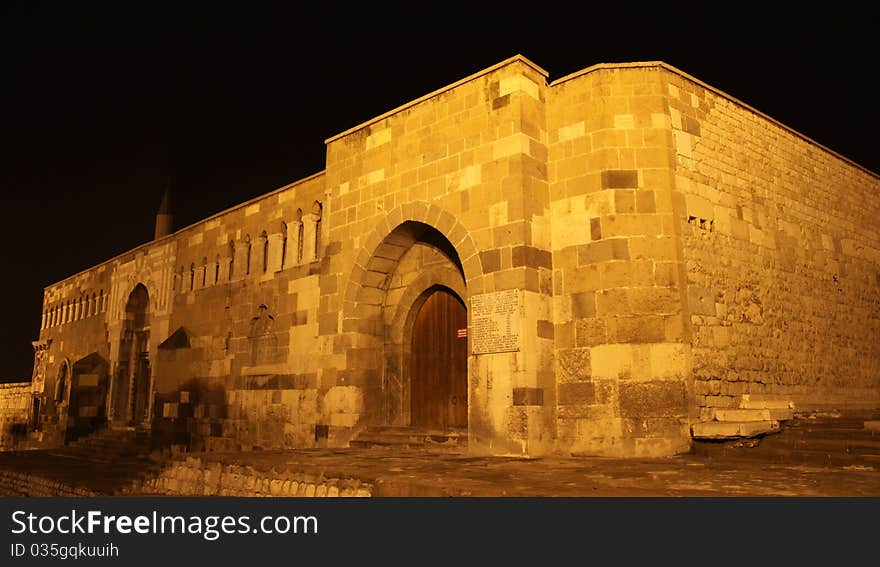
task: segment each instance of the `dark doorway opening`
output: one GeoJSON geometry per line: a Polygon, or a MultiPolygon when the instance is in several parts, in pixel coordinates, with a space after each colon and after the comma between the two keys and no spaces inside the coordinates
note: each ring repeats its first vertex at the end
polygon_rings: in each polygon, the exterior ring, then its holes
{"type": "Polygon", "coordinates": [[[119,422],[134,425],[144,422],[148,416],[150,385],[149,336],[148,306],[150,301],[146,288],[140,283],[131,293],[127,302],[122,337],[119,351],[120,355],[113,395],[114,418],[119,422]]]}

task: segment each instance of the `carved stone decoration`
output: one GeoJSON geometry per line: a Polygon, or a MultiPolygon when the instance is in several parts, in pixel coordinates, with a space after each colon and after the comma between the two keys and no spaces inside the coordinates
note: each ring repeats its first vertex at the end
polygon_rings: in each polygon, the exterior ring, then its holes
{"type": "Polygon", "coordinates": [[[40,394],[44,391],[45,383],[45,372],[48,350],[52,340],[49,339],[40,341],[33,341],[32,345],[34,349],[34,364],[32,378],[32,391],[36,394],[40,394]]]}
{"type": "Polygon", "coordinates": [[[251,328],[249,336],[250,348],[251,354],[250,363],[254,366],[273,363],[276,350],[276,338],[274,334],[274,317],[269,313],[267,305],[260,305],[258,314],[251,319],[251,328]]]}

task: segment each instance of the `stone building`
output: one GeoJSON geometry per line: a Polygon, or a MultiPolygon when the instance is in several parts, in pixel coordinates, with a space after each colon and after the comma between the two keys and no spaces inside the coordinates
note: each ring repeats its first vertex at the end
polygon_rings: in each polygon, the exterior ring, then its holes
{"type": "Polygon", "coordinates": [[[662,456],[689,450],[693,426],[720,408],[737,406],[743,395],[785,398],[801,409],[880,407],[880,182],[878,176],[716,89],[664,63],[600,64],[547,84],[547,72],[518,55],[326,140],[326,170],[171,233],[167,206],[159,212],[156,239],[46,288],[32,385],[34,438],[44,445],[60,444],[103,427],[149,427],[154,444],[198,451],[345,446],[370,426],[391,425],[466,431],[470,452],[537,455],[549,452],[627,456],[662,456]]]}

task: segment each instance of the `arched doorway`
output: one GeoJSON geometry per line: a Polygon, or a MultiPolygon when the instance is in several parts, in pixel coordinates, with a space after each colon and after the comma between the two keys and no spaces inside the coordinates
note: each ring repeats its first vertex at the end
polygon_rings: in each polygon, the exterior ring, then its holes
{"type": "Polygon", "coordinates": [[[146,288],[139,283],[131,293],[127,302],[119,352],[119,359],[113,393],[114,416],[117,422],[124,422],[135,424],[145,421],[148,417],[150,382],[149,339],[149,323],[148,314],[149,298],[146,288]]]}
{"type": "Polygon", "coordinates": [[[467,360],[467,315],[465,306],[459,298],[447,289],[438,287],[431,290],[418,311],[412,329],[410,374],[411,378],[411,425],[416,426],[446,428],[467,428],[468,409],[467,360]]]}

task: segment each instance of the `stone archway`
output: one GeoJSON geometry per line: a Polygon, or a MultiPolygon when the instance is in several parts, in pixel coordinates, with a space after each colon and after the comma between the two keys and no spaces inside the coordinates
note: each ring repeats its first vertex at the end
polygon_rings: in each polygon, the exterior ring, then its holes
{"type": "Polygon", "coordinates": [[[432,286],[445,286],[454,291],[466,305],[469,290],[472,286],[479,290],[482,285],[482,265],[475,245],[468,232],[453,215],[432,204],[416,203],[402,206],[390,213],[365,240],[345,289],[342,313],[342,331],[348,346],[346,369],[340,373],[337,385],[348,384],[359,387],[363,395],[365,424],[410,425],[409,353],[411,336],[407,336],[425,291],[432,286]],[[420,264],[412,259],[419,254],[433,256],[420,264]]]}
{"type": "Polygon", "coordinates": [[[117,423],[138,424],[148,420],[150,403],[151,373],[149,355],[149,295],[144,284],[138,284],[130,294],[125,307],[123,326],[120,339],[119,357],[112,393],[112,402],[113,418],[117,423]]]}
{"type": "MultiPolygon", "coordinates": [[[[464,279],[458,271],[444,267],[436,267],[423,271],[406,288],[395,305],[386,305],[383,381],[384,422],[390,425],[410,425],[412,421],[411,413],[412,405],[412,361],[413,331],[417,316],[429,296],[439,289],[447,290],[459,300],[464,307],[467,303],[468,295],[464,279]]],[[[464,327],[468,321],[465,315],[464,327]]]]}

